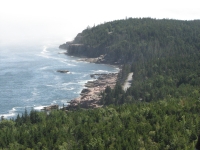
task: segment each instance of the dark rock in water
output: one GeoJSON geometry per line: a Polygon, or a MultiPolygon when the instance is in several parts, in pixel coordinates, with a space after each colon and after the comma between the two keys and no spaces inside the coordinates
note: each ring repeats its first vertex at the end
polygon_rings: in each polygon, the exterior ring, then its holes
{"type": "Polygon", "coordinates": [[[91,74],[90,77],[96,79],[95,74],[91,74]]]}
{"type": "Polygon", "coordinates": [[[51,105],[49,106],[43,107],[43,109],[41,110],[49,111],[54,109],[58,109],[60,107],[57,105],[51,105]]]}
{"type": "Polygon", "coordinates": [[[64,73],[68,73],[70,71],[66,70],[57,70],[57,72],[64,73]]]}

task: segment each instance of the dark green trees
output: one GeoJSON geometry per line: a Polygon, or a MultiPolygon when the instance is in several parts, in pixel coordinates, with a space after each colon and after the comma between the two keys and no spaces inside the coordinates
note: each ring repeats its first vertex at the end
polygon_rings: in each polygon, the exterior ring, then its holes
{"type": "MultiPolygon", "coordinates": [[[[86,110],[80,109],[77,111],[69,111],[66,113],[60,110],[51,112],[48,116],[42,112],[36,112],[39,120],[37,123],[31,122],[24,122],[20,125],[17,124],[17,120],[13,121],[4,120],[0,122],[0,149],[59,149],[85,149],[89,150],[96,149],[156,149],[193,149],[198,135],[200,131],[200,120],[199,116],[200,110],[200,101],[194,98],[184,99],[175,99],[171,98],[164,101],[160,101],[148,103],[139,102],[130,104],[126,104],[114,106],[109,106],[102,108],[91,110],[86,110]]],[[[23,118],[19,116],[18,120],[23,118]]]]}

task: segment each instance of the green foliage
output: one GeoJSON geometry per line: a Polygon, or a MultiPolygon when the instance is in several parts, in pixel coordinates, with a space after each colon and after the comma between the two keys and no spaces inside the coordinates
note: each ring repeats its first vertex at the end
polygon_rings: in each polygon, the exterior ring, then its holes
{"type": "MultiPolygon", "coordinates": [[[[31,118],[29,122],[24,122],[19,125],[17,123],[17,119],[13,121],[4,120],[0,122],[0,149],[61,149],[85,149],[89,150],[96,149],[156,149],[193,149],[196,142],[197,136],[200,130],[200,120],[199,116],[200,110],[200,100],[195,98],[183,99],[179,99],[169,98],[164,101],[160,101],[148,103],[139,102],[130,104],[125,104],[116,106],[112,106],[91,110],[86,110],[80,109],[76,111],[68,111],[66,114],[63,110],[53,111],[48,115],[44,115],[44,112],[33,112],[37,114],[40,121],[36,123],[31,118]]],[[[27,121],[30,115],[27,115],[27,121]]],[[[19,117],[18,120],[23,118],[19,117]]]]}
{"type": "Polygon", "coordinates": [[[101,103],[104,105],[114,104],[118,105],[119,104],[123,104],[124,102],[124,96],[123,98],[124,92],[120,84],[118,83],[116,83],[115,88],[112,90],[109,86],[107,87],[106,88],[104,93],[102,93],[101,103]]]}

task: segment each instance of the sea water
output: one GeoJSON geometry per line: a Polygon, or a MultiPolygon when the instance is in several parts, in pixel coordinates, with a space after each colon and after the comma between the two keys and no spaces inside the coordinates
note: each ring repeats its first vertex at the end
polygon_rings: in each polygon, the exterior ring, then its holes
{"type": "Polygon", "coordinates": [[[74,98],[78,97],[85,84],[88,80],[93,80],[90,76],[90,74],[99,73],[108,73],[119,72],[118,68],[109,65],[89,63],[87,62],[79,61],[78,58],[66,55],[64,50],[58,49],[58,45],[48,46],[43,45],[41,46],[14,46],[16,47],[2,46],[0,48],[0,116],[3,116],[8,119],[11,118],[16,117],[17,114],[21,114],[26,110],[41,110],[45,106],[57,104],[61,107],[74,98]],[[59,70],[68,70],[68,73],[61,73],[56,71],[59,70]]]}

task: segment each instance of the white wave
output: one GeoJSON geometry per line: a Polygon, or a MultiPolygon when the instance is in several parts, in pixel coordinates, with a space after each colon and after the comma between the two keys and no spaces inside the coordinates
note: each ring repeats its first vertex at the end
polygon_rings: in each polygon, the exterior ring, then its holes
{"type": "Polygon", "coordinates": [[[15,107],[11,109],[13,110],[10,111],[16,111],[16,108],[15,107]]]}
{"type": "Polygon", "coordinates": [[[71,86],[79,84],[80,83],[70,82],[69,82],[67,83],[58,84],[57,87],[58,88],[62,90],[68,90],[66,91],[73,90],[76,88],[72,87],[71,86]]]}
{"type": "Polygon", "coordinates": [[[83,85],[89,81],[87,80],[80,80],[77,82],[81,85],[83,85]]]}
{"type": "Polygon", "coordinates": [[[17,115],[15,114],[17,113],[10,113],[6,114],[0,114],[0,117],[2,117],[2,116],[6,119],[11,118],[17,115]]]}
{"type": "Polygon", "coordinates": [[[78,65],[67,63],[68,66],[76,66],[78,65]]]}
{"type": "Polygon", "coordinates": [[[55,99],[51,104],[51,105],[55,105],[57,102],[55,99]]]}
{"type": "Polygon", "coordinates": [[[47,47],[45,46],[43,46],[43,49],[41,53],[44,54],[49,52],[48,50],[47,52],[47,47]]]}
{"type": "Polygon", "coordinates": [[[87,80],[78,80],[78,83],[81,85],[83,85],[89,81],[95,81],[97,79],[91,79],[87,80]]]}
{"type": "Polygon", "coordinates": [[[67,65],[68,66],[77,66],[77,65],[69,63],[65,61],[59,61],[67,65]]]}
{"type": "Polygon", "coordinates": [[[59,52],[57,53],[59,54],[67,54],[67,51],[61,51],[59,52]]]}
{"type": "MultiPolygon", "coordinates": [[[[76,66],[76,65],[72,63],[74,62],[70,63],[68,59],[67,61],[66,58],[60,58],[59,56],[57,57],[54,56],[56,55],[52,56],[50,55],[49,51],[48,51],[46,46],[44,46],[41,52],[39,52],[41,53],[37,55],[45,58],[52,59],[62,62],[61,63],[67,64],[65,65],[70,66],[76,66]]],[[[66,51],[61,51],[58,53],[66,53],[66,51]]],[[[41,68],[41,70],[47,69],[45,68],[41,68]]]]}
{"type": "Polygon", "coordinates": [[[8,111],[11,112],[16,112],[22,109],[24,109],[24,107],[13,107],[12,110],[8,111]]]}
{"type": "Polygon", "coordinates": [[[55,57],[51,56],[47,53],[42,54],[38,55],[46,58],[50,58],[56,60],[69,66],[78,66],[72,63],[69,63],[68,59],[67,61],[66,58],[55,57]]]}
{"type": "Polygon", "coordinates": [[[92,70],[93,72],[98,73],[108,73],[110,71],[104,70],[92,70]]]}
{"type": "Polygon", "coordinates": [[[41,52],[39,52],[41,53],[37,55],[45,58],[50,58],[49,53],[48,55],[49,51],[47,51],[47,47],[45,46],[43,46],[43,48],[41,52]]]}
{"type": "Polygon", "coordinates": [[[62,83],[62,85],[60,86],[62,86],[75,85],[79,83],[73,82],[70,82],[66,83],[62,83]]]}
{"type": "Polygon", "coordinates": [[[14,107],[10,110],[9,110],[7,114],[0,114],[0,117],[2,117],[2,116],[6,119],[13,117],[17,115],[16,112],[16,107],[14,107]]]}
{"type": "Polygon", "coordinates": [[[79,62],[75,59],[72,60],[70,60],[70,62],[77,63],[79,62]]]}
{"type": "Polygon", "coordinates": [[[12,110],[9,110],[9,114],[11,114],[11,115],[15,114],[15,110],[16,111],[13,107],[12,110]]]}
{"type": "Polygon", "coordinates": [[[44,108],[45,107],[47,106],[34,106],[33,109],[36,110],[40,110],[44,108]]]}

